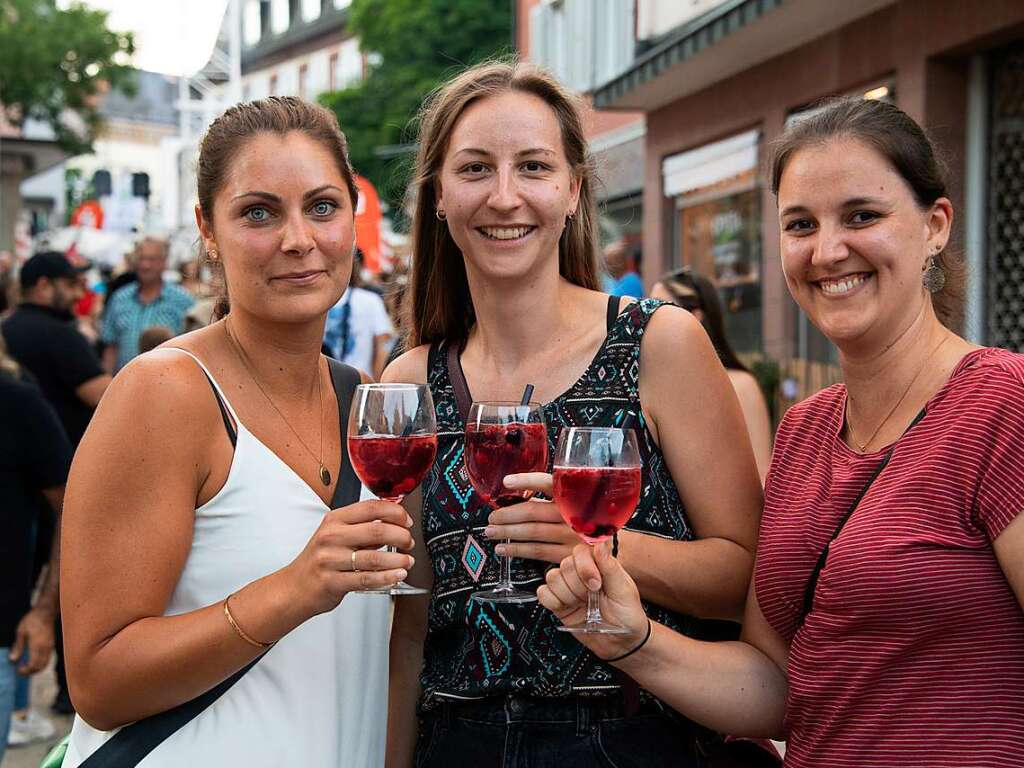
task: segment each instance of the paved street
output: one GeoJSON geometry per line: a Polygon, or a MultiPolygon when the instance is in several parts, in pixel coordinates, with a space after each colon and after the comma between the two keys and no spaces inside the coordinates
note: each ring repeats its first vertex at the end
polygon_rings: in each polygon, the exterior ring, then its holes
{"type": "Polygon", "coordinates": [[[72,718],[54,715],[48,708],[56,692],[51,661],[50,668],[33,678],[31,699],[38,711],[50,718],[57,728],[57,735],[47,742],[14,749],[9,748],[0,764],[0,768],[38,768],[40,762],[52,745],[66,734],[71,728],[72,718]]]}

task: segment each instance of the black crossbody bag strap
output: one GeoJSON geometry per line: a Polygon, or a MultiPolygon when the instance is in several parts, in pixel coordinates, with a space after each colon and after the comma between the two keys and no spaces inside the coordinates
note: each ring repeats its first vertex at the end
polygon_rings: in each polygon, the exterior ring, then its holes
{"type": "MultiPolygon", "coordinates": [[[[840,534],[843,528],[854,512],[872,485],[888,464],[892,457],[895,447],[894,445],[884,456],[863,487],[840,519],[831,537],[822,550],[805,586],[802,609],[797,621],[797,627],[801,626],[813,608],[815,593],[819,578],[827,560],[831,544],[840,534]]],[[[922,409],[904,432],[904,435],[925,417],[926,411],[922,409]]]]}
{"type": "MultiPolygon", "coordinates": [[[[124,727],[81,763],[81,768],[133,768],[161,743],[214,703],[263,658],[266,652],[200,696],[166,711],[150,716],[124,727]]],[[[347,458],[347,428],[349,411],[356,386],[362,381],[357,370],[328,357],[330,372],[337,397],[341,432],[341,459],[338,480],[332,500],[332,509],[358,501],[361,485],[347,458]]]]}

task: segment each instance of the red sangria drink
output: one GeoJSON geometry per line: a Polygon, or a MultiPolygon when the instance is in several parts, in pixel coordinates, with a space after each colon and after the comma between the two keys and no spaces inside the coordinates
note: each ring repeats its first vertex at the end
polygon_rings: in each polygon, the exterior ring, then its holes
{"type": "MultiPolygon", "coordinates": [[[[610,538],[626,524],[635,511],[641,493],[641,462],[635,434],[631,429],[566,427],[562,429],[558,439],[553,470],[554,500],[563,519],[586,543],[593,547],[610,538]]],[[[630,630],[602,619],[600,608],[600,592],[589,591],[586,618],[581,624],[560,626],[558,630],[579,633],[628,634],[630,630]]]]}
{"type": "Polygon", "coordinates": [[[507,475],[528,472],[545,472],[547,468],[548,451],[547,430],[543,423],[513,423],[507,424],[470,424],[466,431],[466,468],[475,491],[492,507],[504,507],[523,502],[533,494],[529,491],[514,491],[504,487],[504,479],[507,475]]]}
{"type": "Polygon", "coordinates": [[[366,487],[379,498],[398,503],[418,486],[434,461],[437,449],[437,435],[415,435],[411,436],[356,436],[348,438],[348,448],[350,460],[357,475],[366,487]]]}
{"type": "MultiPolygon", "coordinates": [[[[426,385],[408,384],[360,384],[354,392],[349,420],[347,447],[349,460],[355,473],[366,488],[382,500],[399,503],[420,484],[434,461],[437,449],[435,410],[429,389],[426,385]]],[[[390,587],[362,591],[381,594],[402,595],[426,594],[427,590],[400,582],[390,587]]]]}
{"type": "Polygon", "coordinates": [[[554,494],[561,516],[570,527],[588,544],[595,544],[610,538],[625,525],[635,511],[640,495],[641,475],[639,467],[610,468],[606,467],[556,467],[554,471],[554,494]]]}
{"type": "MultiPolygon", "coordinates": [[[[465,442],[466,446],[465,461],[467,472],[476,493],[493,509],[517,504],[530,499],[531,491],[513,491],[504,487],[505,477],[511,474],[548,471],[548,438],[541,405],[534,403],[520,404],[512,402],[473,402],[466,425],[465,442]]],[[[473,593],[472,599],[486,602],[509,603],[526,603],[536,601],[536,594],[517,588],[512,581],[510,556],[499,557],[500,573],[495,587],[473,593]]]]}

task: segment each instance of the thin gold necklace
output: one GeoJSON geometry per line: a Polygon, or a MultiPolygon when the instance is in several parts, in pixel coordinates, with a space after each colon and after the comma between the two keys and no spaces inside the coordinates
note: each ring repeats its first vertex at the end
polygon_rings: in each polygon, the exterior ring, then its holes
{"type": "MultiPolygon", "coordinates": [[[[886,414],[868,438],[862,443],[858,441],[854,433],[852,422],[849,418],[849,413],[847,413],[847,424],[851,438],[861,453],[865,452],[866,447],[871,443],[882,428],[903,402],[931,359],[945,343],[949,338],[948,334],[927,356],[899,398],[886,414]]],[[[848,396],[848,400],[852,403],[852,398],[848,396]]]]}
{"type": "Polygon", "coordinates": [[[225,318],[224,329],[235,351],[250,377],[281,419],[292,432],[309,455],[318,462],[320,479],[324,486],[329,487],[332,481],[331,473],[323,464],[323,409],[322,380],[318,358],[317,382],[320,406],[320,453],[319,458],[316,456],[263,388],[249,363],[248,358],[241,346],[228,326],[228,320],[225,318]]]}

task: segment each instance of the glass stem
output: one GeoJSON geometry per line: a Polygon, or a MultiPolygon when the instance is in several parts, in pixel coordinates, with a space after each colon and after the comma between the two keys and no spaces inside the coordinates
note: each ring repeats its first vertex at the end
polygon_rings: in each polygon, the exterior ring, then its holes
{"type": "Polygon", "coordinates": [[[602,618],[599,607],[599,599],[600,595],[599,591],[588,590],[588,603],[585,623],[588,625],[601,624],[602,618]]]}
{"type": "MultiPolygon", "coordinates": [[[[496,589],[510,591],[514,589],[514,585],[512,584],[511,569],[512,558],[508,555],[500,556],[500,576],[499,583],[496,585],[496,589]]],[[[510,546],[511,542],[509,538],[503,541],[506,546],[510,546]]]]}

